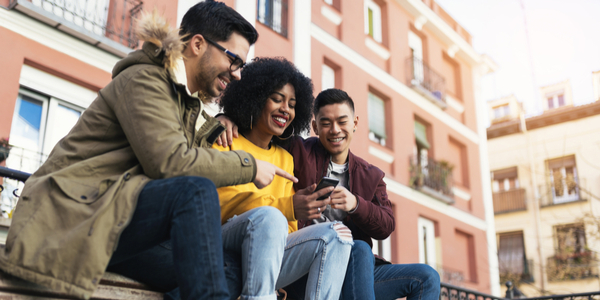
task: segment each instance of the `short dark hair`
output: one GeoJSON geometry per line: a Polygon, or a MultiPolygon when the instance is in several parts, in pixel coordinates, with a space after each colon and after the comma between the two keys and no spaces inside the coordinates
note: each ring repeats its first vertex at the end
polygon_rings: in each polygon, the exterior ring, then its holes
{"type": "Polygon", "coordinates": [[[331,88],[331,89],[324,90],[316,97],[314,106],[314,110],[313,112],[315,116],[318,114],[320,109],[324,106],[334,104],[347,104],[351,109],[353,113],[355,112],[354,103],[350,97],[345,91],[338,89],[331,88]]]}
{"type": "Polygon", "coordinates": [[[228,40],[234,31],[242,35],[248,41],[250,45],[254,44],[258,38],[258,34],[256,30],[248,21],[232,8],[221,2],[207,0],[198,3],[193,6],[187,11],[182,20],[179,32],[180,36],[182,36],[184,41],[189,40],[193,35],[199,34],[214,41],[224,41],[228,40]]]}
{"type": "MultiPolygon", "coordinates": [[[[312,81],[298,70],[291,62],[282,57],[269,58],[270,57],[256,58],[242,69],[241,80],[229,83],[219,102],[224,114],[236,124],[240,133],[248,132],[251,128],[251,122],[254,126],[259,119],[269,96],[289,83],[294,86],[296,102],[295,111],[295,117],[282,136],[299,135],[303,131],[308,130],[312,119],[311,112],[314,98],[312,81]]],[[[285,144],[283,140],[274,137],[273,142],[279,145],[285,144]]]]}

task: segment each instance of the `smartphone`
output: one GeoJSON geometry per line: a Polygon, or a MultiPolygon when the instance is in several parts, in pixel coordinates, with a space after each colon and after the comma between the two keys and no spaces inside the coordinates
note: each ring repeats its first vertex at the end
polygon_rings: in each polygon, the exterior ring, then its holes
{"type": "MultiPolygon", "coordinates": [[[[316,191],[331,186],[336,187],[339,182],[340,181],[336,178],[327,177],[323,177],[318,184],[315,190],[316,191]]],[[[328,193],[318,198],[317,200],[323,200],[330,196],[331,192],[328,193]]]]}

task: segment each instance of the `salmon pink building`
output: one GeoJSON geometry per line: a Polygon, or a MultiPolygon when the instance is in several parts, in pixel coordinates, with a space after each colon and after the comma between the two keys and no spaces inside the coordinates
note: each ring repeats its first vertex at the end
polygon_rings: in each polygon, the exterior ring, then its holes
{"type": "MultiPolygon", "coordinates": [[[[251,48],[249,56],[283,56],[294,62],[300,70],[313,79],[316,94],[323,89],[335,87],[347,91],[355,102],[359,123],[351,151],[384,170],[389,196],[394,206],[396,229],[390,238],[376,242],[374,251],[396,263],[428,263],[439,271],[443,282],[486,293],[499,294],[497,255],[485,126],[480,118],[487,110],[480,96],[480,78],[496,68],[492,61],[474,51],[469,33],[432,0],[224,0],[257,27],[260,36],[256,45],[251,48]]],[[[8,136],[13,147],[5,165],[29,172],[34,171],[94,98],[97,91],[110,81],[110,71],[118,60],[139,45],[131,30],[140,12],[158,8],[175,26],[195,0],[65,0],[60,6],[49,0],[0,0],[0,47],[2,51],[0,81],[0,138],[8,136]]],[[[11,210],[11,197],[2,195],[2,208],[6,217],[11,210]]]]}

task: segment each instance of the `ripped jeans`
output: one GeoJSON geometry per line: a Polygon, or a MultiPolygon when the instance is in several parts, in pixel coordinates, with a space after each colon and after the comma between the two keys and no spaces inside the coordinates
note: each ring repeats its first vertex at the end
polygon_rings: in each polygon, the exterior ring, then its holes
{"type": "Polygon", "coordinates": [[[287,221],[280,211],[272,207],[259,207],[234,217],[222,226],[223,246],[225,250],[234,251],[241,253],[242,261],[241,265],[243,284],[241,299],[265,300],[276,299],[275,290],[286,286],[308,274],[308,278],[305,293],[305,299],[338,299],[340,294],[353,242],[350,231],[340,223],[326,223],[314,225],[289,234],[287,221]]]}

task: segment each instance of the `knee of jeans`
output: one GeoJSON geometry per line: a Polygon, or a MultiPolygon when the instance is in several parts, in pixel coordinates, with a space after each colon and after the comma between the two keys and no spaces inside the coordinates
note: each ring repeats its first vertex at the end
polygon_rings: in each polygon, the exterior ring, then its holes
{"type": "Polygon", "coordinates": [[[353,256],[366,257],[373,257],[373,255],[372,250],[370,246],[367,242],[360,240],[356,240],[355,239],[354,244],[352,247],[352,252],[351,252],[353,256]]]}
{"type": "Polygon", "coordinates": [[[288,223],[286,217],[276,208],[269,206],[254,208],[254,212],[250,218],[250,222],[251,222],[254,230],[261,230],[268,234],[273,235],[284,235],[287,239],[288,227],[288,223]]]}
{"type": "Polygon", "coordinates": [[[429,282],[432,286],[438,286],[439,288],[440,282],[440,277],[438,272],[432,267],[426,264],[422,264],[421,273],[425,282],[429,282]]]}
{"type": "Polygon", "coordinates": [[[184,177],[186,181],[185,188],[187,190],[190,199],[195,199],[198,201],[202,201],[204,205],[210,205],[217,206],[220,210],[220,205],[218,199],[218,194],[216,190],[216,187],[212,181],[208,179],[203,177],[191,176],[184,177]],[[207,199],[216,199],[216,201],[207,201],[207,199]]]}
{"type": "Polygon", "coordinates": [[[349,228],[344,225],[343,223],[339,222],[335,222],[331,224],[331,225],[337,234],[338,239],[343,243],[347,243],[348,244],[353,245],[353,241],[352,234],[349,228]]]}

